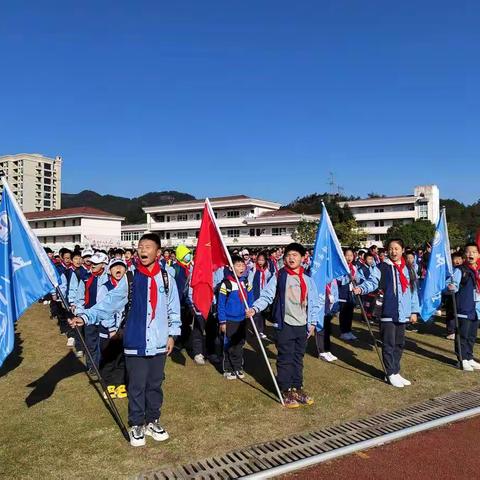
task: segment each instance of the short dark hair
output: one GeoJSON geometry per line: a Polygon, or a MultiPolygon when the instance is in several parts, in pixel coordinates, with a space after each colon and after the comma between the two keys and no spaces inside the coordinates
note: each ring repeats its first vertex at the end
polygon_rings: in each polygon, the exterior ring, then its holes
{"type": "Polygon", "coordinates": [[[378,253],[379,255],[386,252],[385,248],[379,248],[378,253]]]}
{"type": "Polygon", "coordinates": [[[374,256],[372,252],[368,251],[364,253],[364,258],[365,260],[368,256],[369,257],[373,258],[374,256]]]}
{"type": "Polygon", "coordinates": [[[231,256],[232,264],[238,263],[242,263],[245,264],[245,262],[243,258],[238,255],[235,255],[235,254],[231,256]]]}
{"type": "Polygon", "coordinates": [[[470,242],[465,245],[464,250],[466,250],[466,248],[471,247],[476,247],[478,252],[480,252],[480,250],[477,243],[475,242],[470,242]]]}
{"type": "Polygon", "coordinates": [[[59,252],[60,257],[62,257],[63,258],[65,254],[69,254],[72,255],[72,251],[70,249],[66,248],[61,248],[59,252]]]}
{"type": "Polygon", "coordinates": [[[456,251],[451,254],[452,259],[456,257],[463,258],[463,254],[464,255],[462,251],[456,251]]]}
{"type": "MultiPolygon", "coordinates": [[[[306,255],[306,250],[304,246],[298,243],[294,242],[286,246],[284,253],[285,257],[289,252],[293,251],[299,253],[302,257],[306,255]]],[[[275,249],[278,250],[278,249],[279,248],[275,249]]]]}
{"type": "Polygon", "coordinates": [[[80,250],[74,250],[72,254],[72,258],[77,256],[82,257],[82,254],[80,250]]]}
{"type": "Polygon", "coordinates": [[[392,243],[396,243],[400,245],[403,250],[405,247],[404,241],[402,239],[398,238],[391,238],[390,240],[389,238],[387,245],[387,247],[388,249],[391,244],[392,243]]]}
{"type": "Polygon", "coordinates": [[[52,254],[54,253],[52,249],[48,247],[44,247],[44,250],[47,254],[52,253],[52,254]]]}
{"type": "Polygon", "coordinates": [[[353,254],[355,253],[353,248],[349,247],[345,247],[343,250],[344,255],[349,251],[353,252],[351,253],[353,254]]]}
{"type": "Polygon", "coordinates": [[[155,233],[146,233],[144,234],[143,234],[139,241],[139,243],[144,240],[149,240],[154,242],[157,244],[158,248],[161,248],[161,243],[159,235],[155,233]]]}
{"type": "Polygon", "coordinates": [[[268,263],[268,257],[269,259],[268,252],[266,251],[261,251],[257,253],[257,261],[258,263],[258,258],[261,256],[263,256],[266,262],[268,263]]]}

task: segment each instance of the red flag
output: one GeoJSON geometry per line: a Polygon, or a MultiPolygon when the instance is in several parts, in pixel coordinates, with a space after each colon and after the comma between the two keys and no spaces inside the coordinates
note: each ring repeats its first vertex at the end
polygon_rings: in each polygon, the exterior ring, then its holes
{"type": "Polygon", "coordinates": [[[207,320],[214,294],[213,285],[213,273],[219,268],[229,264],[228,259],[213,212],[207,199],[205,203],[195,256],[191,282],[191,286],[193,291],[193,302],[195,306],[202,314],[207,320]]]}

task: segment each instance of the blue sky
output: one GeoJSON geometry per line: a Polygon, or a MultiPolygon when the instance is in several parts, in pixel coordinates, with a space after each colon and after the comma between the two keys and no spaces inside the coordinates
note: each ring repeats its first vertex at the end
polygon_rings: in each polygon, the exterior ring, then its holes
{"type": "Polygon", "coordinates": [[[333,0],[327,1],[198,0],[175,2],[153,1],[18,1],[0,4],[0,153],[34,152],[64,156],[63,191],[71,193],[86,189],[132,197],[150,191],[175,189],[203,197],[242,193],[282,202],[316,191],[325,192],[330,170],[347,194],[363,195],[373,191],[388,194],[412,193],[414,184],[438,183],[442,196],[472,202],[478,199],[480,76],[480,3],[474,0],[436,1],[333,0]]]}

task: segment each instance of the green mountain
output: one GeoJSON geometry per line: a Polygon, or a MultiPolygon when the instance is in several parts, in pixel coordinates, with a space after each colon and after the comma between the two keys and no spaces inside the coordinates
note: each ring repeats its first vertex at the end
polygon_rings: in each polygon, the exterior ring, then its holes
{"type": "Polygon", "coordinates": [[[139,197],[133,198],[129,198],[110,195],[101,195],[93,191],[85,190],[76,194],[63,193],[61,198],[62,208],[71,208],[75,207],[88,206],[96,208],[121,216],[125,217],[125,223],[144,223],[147,215],[143,212],[142,207],[159,205],[166,205],[181,201],[193,200],[196,198],[190,194],[174,191],[150,192],[139,197]]]}

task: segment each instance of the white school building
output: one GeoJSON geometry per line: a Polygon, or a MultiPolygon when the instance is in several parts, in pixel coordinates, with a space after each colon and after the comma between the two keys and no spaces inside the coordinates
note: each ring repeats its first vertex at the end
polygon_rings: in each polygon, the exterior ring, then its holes
{"type": "MultiPolygon", "coordinates": [[[[256,248],[270,246],[279,246],[286,245],[293,241],[292,236],[302,218],[312,221],[317,221],[318,217],[298,214],[288,210],[280,210],[281,204],[242,195],[211,198],[210,201],[226,244],[230,247],[251,247],[256,248]]],[[[204,203],[204,199],[180,202],[169,205],[147,207],[143,208],[147,216],[147,225],[122,225],[122,247],[135,247],[141,234],[147,231],[158,233],[164,247],[174,247],[180,244],[185,244],[190,247],[196,247],[204,203]]]]}
{"type": "Polygon", "coordinates": [[[339,203],[340,206],[348,205],[358,224],[367,234],[367,240],[365,246],[370,246],[374,244],[381,247],[386,236],[388,229],[395,224],[400,223],[404,224],[412,223],[416,220],[421,219],[429,220],[435,224],[438,222],[440,211],[440,199],[439,188],[435,185],[424,185],[415,187],[413,195],[393,196],[388,196],[376,198],[370,198],[339,203]]]}
{"type": "Polygon", "coordinates": [[[51,248],[55,251],[63,247],[72,249],[75,245],[88,246],[105,249],[120,246],[121,230],[121,223],[125,218],[91,207],[78,207],[39,212],[26,212],[25,216],[30,226],[42,245],[51,248]]]}

